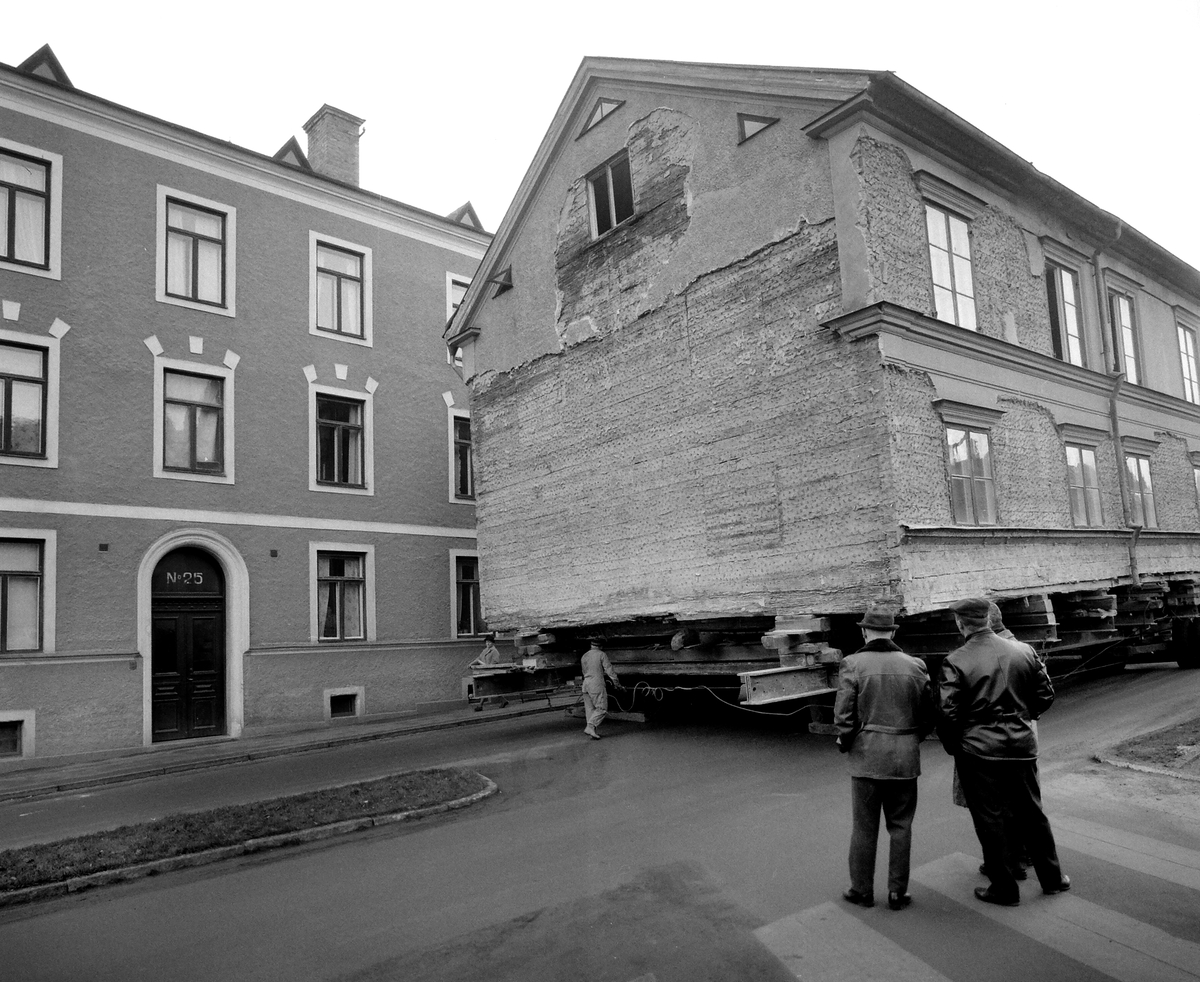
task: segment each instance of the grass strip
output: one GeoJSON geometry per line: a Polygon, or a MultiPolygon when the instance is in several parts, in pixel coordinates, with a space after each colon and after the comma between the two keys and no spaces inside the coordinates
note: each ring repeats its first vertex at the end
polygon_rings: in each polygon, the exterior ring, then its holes
{"type": "Polygon", "coordinates": [[[60,882],[71,878],[240,843],[246,840],[304,830],[343,821],[402,812],[435,806],[475,794],[487,786],[484,778],[472,771],[441,768],[402,773],[379,779],[250,803],[175,815],[64,840],[0,851],[0,892],[60,882]]]}
{"type": "Polygon", "coordinates": [[[1112,754],[1122,759],[1152,765],[1169,767],[1176,766],[1185,760],[1193,757],[1196,747],[1200,745],[1200,717],[1125,741],[1112,749],[1112,754]]]}

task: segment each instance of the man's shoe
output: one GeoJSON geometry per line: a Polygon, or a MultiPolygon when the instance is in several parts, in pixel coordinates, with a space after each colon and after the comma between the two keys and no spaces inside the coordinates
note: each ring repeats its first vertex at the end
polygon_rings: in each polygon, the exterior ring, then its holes
{"type": "Polygon", "coordinates": [[[996,893],[989,887],[981,887],[974,890],[975,897],[981,901],[992,904],[1004,906],[1018,906],[1020,901],[1019,895],[1009,898],[996,893]]]}
{"type": "Polygon", "coordinates": [[[585,735],[586,735],[593,739],[600,739],[599,735],[593,727],[589,725],[584,730],[585,735]]]}
{"type": "Polygon", "coordinates": [[[1047,895],[1052,895],[1070,890],[1071,886],[1071,882],[1069,876],[1063,874],[1059,883],[1057,886],[1043,887],[1043,893],[1047,895]]]}
{"type": "Polygon", "coordinates": [[[888,906],[893,910],[901,910],[911,905],[912,901],[912,897],[909,893],[889,892],[888,897],[888,906]]]}
{"type": "Polygon", "coordinates": [[[852,889],[848,889],[843,894],[843,899],[850,903],[866,908],[870,908],[874,906],[874,900],[872,895],[860,893],[852,889]]]}

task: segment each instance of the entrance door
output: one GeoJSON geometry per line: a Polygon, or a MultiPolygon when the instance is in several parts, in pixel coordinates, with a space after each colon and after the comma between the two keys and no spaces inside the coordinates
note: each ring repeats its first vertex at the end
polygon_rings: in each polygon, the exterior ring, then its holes
{"type": "Polygon", "coordinates": [[[180,548],[163,557],[152,575],[152,738],[155,742],[225,734],[225,611],[224,578],[218,564],[210,554],[197,548],[180,548]]]}

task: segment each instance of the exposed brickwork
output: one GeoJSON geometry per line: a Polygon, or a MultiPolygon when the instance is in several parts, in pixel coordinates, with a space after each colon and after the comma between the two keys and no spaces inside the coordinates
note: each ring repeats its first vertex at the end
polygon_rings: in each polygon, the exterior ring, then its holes
{"type": "Polygon", "coordinates": [[[946,466],[946,454],[943,422],[932,406],[937,394],[928,374],[908,370],[892,365],[886,369],[886,403],[890,426],[891,462],[898,522],[908,524],[947,525],[953,522],[946,466]]]}
{"type": "Polygon", "coordinates": [[[1000,399],[997,406],[1006,413],[992,430],[991,443],[999,522],[1005,526],[1067,528],[1072,526],[1067,486],[1067,467],[1065,451],[1053,419],[1045,408],[1033,402],[1015,399],[1000,399]]]}
{"type": "Polygon", "coordinates": [[[934,311],[924,205],[917,191],[908,157],[900,148],[863,136],[858,139],[851,160],[858,172],[862,190],[858,220],[870,258],[868,266],[876,301],[885,300],[931,315],[934,311]]]}
{"type": "Polygon", "coordinates": [[[1042,275],[1033,275],[1025,236],[1015,222],[995,208],[989,208],[970,222],[970,232],[978,330],[985,335],[1015,342],[1028,349],[1049,355],[1053,354],[1046,286],[1042,275]]]}
{"type": "Polygon", "coordinates": [[[1155,495],[1155,503],[1159,528],[1173,530],[1200,530],[1200,514],[1198,510],[1193,468],[1188,453],[1187,441],[1169,433],[1157,433],[1157,437],[1162,442],[1151,458],[1151,472],[1155,495]]]}
{"type": "MultiPolygon", "coordinates": [[[[838,307],[836,245],[832,222],[808,228],[733,265],[702,277],[661,307],[605,335],[478,384],[472,400],[481,494],[477,514],[490,626],[504,629],[527,623],[564,624],[674,613],[683,616],[853,611],[891,590],[887,530],[894,527],[884,491],[885,422],[875,395],[882,388],[876,353],[840,342],[816,325],[838,307]]],[[[613,244],[621,262],[637,262],[629,242],[613,244]]]]}
{"type": "Polygon", "coordinates": [[[582,177],[568,191],[560,218],[556,262],[559,337],[566,346],[625,325],[649,309],[653,273],[666,265],[689,224],[687,182],[695,149],[691,135],[692,121],[683,113],[661,108],[631,125],[628,148],[634,194],[635,217],[598,240],[592,241],[588,181],[582,177]]]}

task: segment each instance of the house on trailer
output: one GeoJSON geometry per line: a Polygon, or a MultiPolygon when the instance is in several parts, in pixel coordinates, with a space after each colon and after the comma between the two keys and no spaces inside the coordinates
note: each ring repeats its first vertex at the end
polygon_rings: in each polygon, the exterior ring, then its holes
{"type": "Polygon", "coordinates": [[[603,633],[615,660],[641,676],[729,675],[729,664],[764,666],[862,643],[853,625],[868,603],[887,602],[906,615],[905,646],[934,655],[956,645],[948,604],[970,594],[996,598],[1017,634],[1046,645],[1063,671],[1106,647],[1125,656],[1194,642],[1200,557],[1200,369],[1200,272],[1059,183],[891,73],[708,65],[590,58],[583,61],[447,334],[470,390],[478,483],[478,541],[489,625],[502,630],[548,632],[569,648],[584,633],[603,633]]]}
{"type": "Polygon", "coordinates": [[[463,670],[480,645],[467,392],[449,363],[440,333],[490,241],[468,204],[447,218],[358,188],[360,118],[325,105],[307,122],[308,153],[292,138],[272,157],[119,106],[75,88],[48,47],[20,65],[0,71],[0,756],[38,756],[111,749],[415,709],[421,703],[461,700],[463,670]]]}

